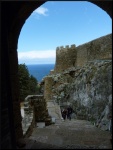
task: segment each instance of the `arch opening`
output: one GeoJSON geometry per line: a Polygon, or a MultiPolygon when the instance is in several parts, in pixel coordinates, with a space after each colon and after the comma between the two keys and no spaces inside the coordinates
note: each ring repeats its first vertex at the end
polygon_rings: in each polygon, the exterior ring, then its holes
{"type": "MultiPolygon", "coordinates": [[[[10,104],[8,107],[7,105],[2,108],[3,110],[7,108],[8,110],[7,115],[9,111],[10,112],[10,116],[9,121],[10,123],[12,119],[12,123],[14,122],[14,124],[8,123],[11,125],[14,125],[16,129],[16,140],[20,139],[23,135],[22,134],[20,122],[21,122],[21,118],[20,113],[18,109],[19,105],[18,96],[18,87],[17,89],[18,82],[17,75],[18,65],[17,50],[16,52],[17,47],[17,43],[20,31],[25,21],[28,17],[33,11],[36,8],[42,4],[44,3],[42,2],[38,2],[32,3],[33,5],[31,6],[31,2],[27,3],[28,2],[25,2],[21,4],[20,2],[16,2],[16,5],[13,1],[9,6],[9,8],[7,8],[7,6],[6,2],[2,4],[2,14],[4,14],[4,16],[2,24],[2,28],[4,29],[2,32],[2,44],[3,42],[2,47],[2,61],[3,63],[5,59],[5,65],[3,70],[5,70],[7,67],[7,75],[5,71],[2,72],[3,78],[6,79],[7,77],[7,84],[4,84],[3,88],[6,92],[5,91],[5,95],[9,95],[3,98],[6,103],[10,100],[10,104]],[[15,117],[16,117],[18,116],[19,120],[18,123],[15,121],[15,117]],[[7,86],[10,87],[10,92],[7,92],[7,86]],[[8,11],[12,12],[8,15],[6,15],[8,11]],[[15,115],[13,118],[13,111],[14,109],[15,115]],[[7,23],[9,23],[9,27],[7,29],[7,23]],[[24,13],[21,12],[25,12],[24,15],[20,15],[24,13]],[[10,77],[9,79],[8,74],[8,72],[10,77]],[[6,19],[7,17],[8,19],[8,20],[6,19]],[[17,133],[20,132],[20,134],[17,133]],[[9,15],[9,19],[8,17],[9,15]],[[21,19],[21,23],[20,21],[21,19]],[[11,93],[11,97],[10,95],[11,93]]],[[[16,143],[14,133],[13,135],[14,130],[12,129],[8,130],[8,131],[10,134],[8,141],[9,144],[7,146],[12,147],[16,147],[16,143]]],[[[111,17],[111,11],[112,9],[108,6],[112,6],[110,2],[107,2],[107,5],[102,3],[103,2],[93,2],[103,9],[108,12],[108,13],[111,17]]],[[[2,143],[2,147],[6,146],[4,144],[5,140],[5,139],[3,139],[2,143]]],[[[6,127],[9,128],[9,125],[6,127]]]]}

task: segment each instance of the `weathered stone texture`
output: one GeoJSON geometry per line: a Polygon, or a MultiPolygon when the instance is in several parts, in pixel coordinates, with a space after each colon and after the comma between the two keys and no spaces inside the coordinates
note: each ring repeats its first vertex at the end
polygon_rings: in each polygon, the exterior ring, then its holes
{"type": "Polygon", "coordinates": [[[51,99],[52,91],[53,79],[50,77],[46,77],[45,79],[44,90],[45,88],[44,93],[44,99],[46,99],[46,101],[50,101],[51,99]]]}
{"type": "MultiPolygon", "coordinates": [[[[85,64],[84,65],[84,66],[80,68],[76,71],[76,69],[73,77],[70,76],[71,82],[70,81],[67,83],[65,78],[67,77],[64,72],[59,75],[59,80],[53,84],[52,88],[53,90],[53,99],[55,99],[56,103],[60,104],[60,106],[67,106],[68,104],[72,106],[75,114],[78,119],[85,119],[90,121],[96,125],[97,126],[104,130],[108,130],[109,126],[109,119],[108,117],[111,112],[112,102],[112,82],[111,84],[112,78],[112,67],[111,60],[94,60],[96,61],[89,62],[85,64]],[[57,84],[61,81],[62,79],[62,84],[57,84]]],[[[57,75],[58,74],[56,74],[52,76],[54,81],[56,79],[57,75]]]]}
{"type": "Polygon", "coordinates": [[[112,53],[112,39],[111,34],[97,39],[90,42],[77,47],[76,50],[77,54],[75,66],[72,67],[70,62],[68,67],[68,65],[66,64],[70,60],[72,56],[72,52],[68,46],[68,50],[62,47],[58,48],[57,49],[56,64],[55,69],[56,69],[54,74],[50,74],[49,76],[45,77],[45,98],[47,101],[52,100],[54,101],[61,106],[65,106],[70,105],[72,106],[77,118],[80,119],[84,119],[89,120],[97,126],[104,130],[108,130],[109,126],[109,121],[108,117],[111,112],[112,100],[111,102],[112,94],[112,82],[111,84],[112,78],[112,63],[111,65],[112,59],[111,55],[112,53]],[[68,54],[68,58],[66,63],[64,62],[67,60],[62,58],[67,58],[68,54]],[[63,60],[63,62],[60,67],[60,62],[63,60]],[[62,69],[64,69],[65,68],[64,72],[62,69]]]}
{"type": "Polygon", "coordinates": [[[59,47],[57,47],[56,52],[56,59],[55,72],[61,72],[70,67],[76,66],[76,49],[75,45],[71,45],[70,49],[69,46],[64,47],[66,48],[62,47],[57,48],[59,47]]]}
{"type": "Polygon", "coordinates": [[[104,36],[102,37],[92,41],[79,46],[76,48],[77,52],[77,64],[78,68],[80,65],[80,67],[84,65],[84,63],[85,63],[92,60],[99,59],[111,59],[112,57],[112,34],[108,34],[110,35],[104,36]]]}
{"type": "Polygon", "coordinates": [[[24,116],[22,120],[22,125],[23,133],[24,137],[29,137],[29,136],[32,132],[34,127],[38,125],[36,124],[39,122],[45,122],[45,125],[50,125],[51,123],[51,118],[48,113],[47,106],[46,102],[43,95],[29,95],[25,98],[24,105],[24,116]]]}
{"type": "Polygon", "coordinates": [[[74,46],[76,45],[71,45],[71,47],[67,46],[64,48],[63,46],[59,47],[56,48],[56,62],[54,70],[57,73],[63,72],[64,70],[69,68],[72,67],[79,67],[83,66],[86,62],[97,59],[111,59],[112,57],[112,34],[111,34],[104,36],[89,42],[84,44],[77,47],[74,46]]]}

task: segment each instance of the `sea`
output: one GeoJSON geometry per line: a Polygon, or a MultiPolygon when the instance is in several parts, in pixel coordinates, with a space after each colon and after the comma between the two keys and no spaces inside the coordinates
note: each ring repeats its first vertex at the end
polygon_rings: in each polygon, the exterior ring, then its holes
{"type": "Polygon", "coordinates": [[[34,64],[30,65],[26,65],[28,69],[30,75],[32,75],[36,78],[38,82],[41,82],[44,77],[50,73],[50,70],[53,70],[55,65],[56,64],[34,64]]]}

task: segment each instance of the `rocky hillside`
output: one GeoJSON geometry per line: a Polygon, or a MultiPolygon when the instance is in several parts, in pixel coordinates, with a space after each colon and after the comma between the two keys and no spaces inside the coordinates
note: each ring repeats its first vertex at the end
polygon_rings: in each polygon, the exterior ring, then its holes
{"type": "Polygon", "coordinates": [[[73,116],[77,118],[78,119],[83,119],[91,121],[95,125],[103,130],[108,130],[109,126],[109,120],[108,116],[111,115],[112,109],[111,111],[112,105],[112,60],[108,59],[110,60],[98,60],[90,61],[85,64],[80,68],[78,67],[74,68],[76,67],[69,68],[62,73],[55,74],[51,74],[45,77],[51,77],[53,81],[52,86],[52,99],[56,102],[62,107],[69,105],[71,105],[74,111],[73,116]]]}

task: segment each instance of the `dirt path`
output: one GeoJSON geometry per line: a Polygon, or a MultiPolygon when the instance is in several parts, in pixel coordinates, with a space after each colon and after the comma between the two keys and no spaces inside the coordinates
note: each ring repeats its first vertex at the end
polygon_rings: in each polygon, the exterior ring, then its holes
{"type": "Polygon", "coordinates": [[[47,126],[43,128],[35,128],[32,134],[29,138],[30,139],[26,139],[27,143],[25,148],[23,149],[112,149],[112,146],[110,141],[111,137],[109,131],[103,131],[98,128],[97,128],[90,123],[90,122],[83,120],[78,120],[72,119],[70,122],[69,120],[63,121],[59,121],[59,120],[53,125],[47,126]]]}

